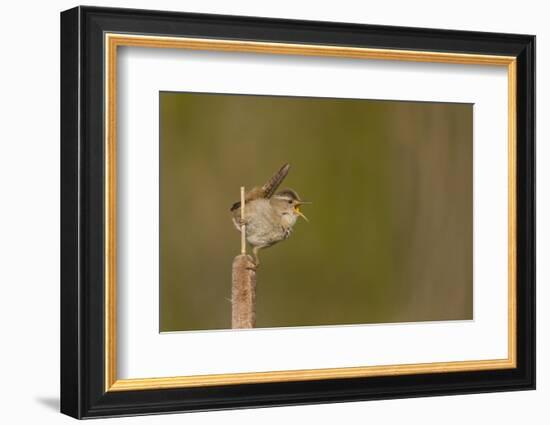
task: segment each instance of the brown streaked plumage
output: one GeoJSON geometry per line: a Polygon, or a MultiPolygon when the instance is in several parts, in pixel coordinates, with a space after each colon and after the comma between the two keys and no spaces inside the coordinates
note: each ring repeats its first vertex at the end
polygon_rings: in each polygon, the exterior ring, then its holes
{"type": "Polygon", "coordinates": [[[308,203],[301,200],[297,192],[292,189],[285,189],[276,193],[277,189],[287,175],[290,168],[290,164],[285,164],[262,186],[253,188],[245,194],[245,210],[244,223],[241,221],[240,202],[235,202],[231,208],[234,226],[240,231],[242,224],[246,225],[246,240],[252,246],[256,266],[259,265],[258,251],[263,248],[269,247],[289,237],[298,217],[302,216],[307,222],[307,219],[299,209],[300,205],[308,203]]]}

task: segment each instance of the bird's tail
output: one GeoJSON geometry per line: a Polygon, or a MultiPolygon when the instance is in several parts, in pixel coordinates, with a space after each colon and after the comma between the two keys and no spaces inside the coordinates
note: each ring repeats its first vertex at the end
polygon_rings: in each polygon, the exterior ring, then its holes
{"type": "Polygon", "coordinates": [[[287,175],[290,168],[290,164],[286,163],[262,186],[262,190],[265,198],[270,198],[276,191],[287,175]]]}

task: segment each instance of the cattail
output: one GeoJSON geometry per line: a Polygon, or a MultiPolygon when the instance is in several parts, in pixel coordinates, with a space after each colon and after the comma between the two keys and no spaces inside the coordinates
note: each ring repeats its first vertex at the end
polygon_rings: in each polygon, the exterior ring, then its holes
{"type": "MultiPolygon", "coordinates": [[[[255,328],[255,303],[256,275],[252,258],[246,254],[246,227],[244,223],[241,226],[241,254],[235,257],[232,267],[232,329],[255,328]]],[[[244,187],[241,187],[241,221],[244,222],[245,200],[245,192],[244,187]]]]}
{"type": "Polygon", "coordinates": [[[256,275],[255,271],[251,268],[252,262],[252,258],[244,253],[235,257],[232,268],[232,329],[255,328],[255,305],[256,275]]]}

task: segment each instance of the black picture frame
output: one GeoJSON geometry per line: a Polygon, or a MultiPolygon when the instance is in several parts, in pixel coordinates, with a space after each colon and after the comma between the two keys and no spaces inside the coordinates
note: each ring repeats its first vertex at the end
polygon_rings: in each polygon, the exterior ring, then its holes
{"type": "Polygon", "coordinates": [[[82,418],[319,403],[535,389],[535,37],[530,35],[474,32],[229,16],[123,9],[77,7],[61,13],[61,412],[76,418],[82,418]],[[517,368],[510,369],[286,382],[113,392],[105,391],[104,292],[104,179],[105,173],[103,136],[104,132],[104,32],[132,33],[287,43],[302,43],[322,45],[513,56],[517,58],[517,336],[517,368]]]}

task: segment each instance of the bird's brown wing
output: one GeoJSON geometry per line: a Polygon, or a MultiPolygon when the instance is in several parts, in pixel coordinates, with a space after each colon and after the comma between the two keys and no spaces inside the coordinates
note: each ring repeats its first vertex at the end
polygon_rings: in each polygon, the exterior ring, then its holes
{"type": "Polygon", "coordinates": [[[291,165],[287,163],[282,166],[262,187],[263,197],[267,198],[271,198],[276,191],[287,175],[291,165]]]}
{"type": "Polygon", "coordinates": [[[241,203],[242,202],[238,201],[236,202],[231,206],[230,211],[234,211],[240,208],[241,204],[241,203]]]}

